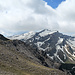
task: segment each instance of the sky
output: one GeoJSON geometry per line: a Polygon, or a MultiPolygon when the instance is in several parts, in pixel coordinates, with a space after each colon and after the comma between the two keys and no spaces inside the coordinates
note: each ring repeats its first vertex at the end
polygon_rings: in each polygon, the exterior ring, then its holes
{"type": "Polygon", "coordinates": [[[47,2],[48,5],[55,9],[56,8],[57,8],[59,4],[63,1],[66,1],[64,0],[45,0],[43,1],[47,2]]]}
{"type": "Polygon", "coordinates": [[[6,36],[9,36],[25,32],[32,31],[36,31],[44,29],[57,30],[64,33],[69,34],[74,34],[75,32],[75,0],[0,0],[0,33],[6,36]]]}

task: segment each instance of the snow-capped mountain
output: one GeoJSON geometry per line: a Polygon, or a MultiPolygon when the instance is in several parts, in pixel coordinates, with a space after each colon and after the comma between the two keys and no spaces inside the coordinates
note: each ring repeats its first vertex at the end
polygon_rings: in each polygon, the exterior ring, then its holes
{"type": "Polygon", "coordinates": [[[59,31],[53,31],[46,29],[43,30],[38,32],[31,32],[23,34],[22,35],[9,37],[9,39],[18,39],[23,41],[26,42],[26,43],[31,45],[32,47],[37,48],[40,50],[42,50],[46,53],[48,57],[55,61],[64,63],[65,62],[73,62],[74,64],[75,60],[75,37],[73,37],[66,35],[62,35],[64,34],[57,32],[59,31]]]}
{"type": "Polygon", "coordinates": [[[8,38],[13,40],[14,39],[22,40],[23,38],[24,41],[31,38],[31,36],[32,38],[34,34],[35,36],[35,32],[31,31],[32,32],[21,34],[22,35],[17,35],[8,37],[8,38]]]}

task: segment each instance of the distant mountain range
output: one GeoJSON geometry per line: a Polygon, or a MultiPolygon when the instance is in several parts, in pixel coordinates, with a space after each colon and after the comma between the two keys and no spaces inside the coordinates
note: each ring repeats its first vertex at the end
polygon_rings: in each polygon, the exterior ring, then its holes
{"type": "Polygon", "coordinates": [[[75,63],[75,37],[70,36],[66,35],[63,34],[57,31],[53,31],[46,29],[44,29],[44,30],[36,32],[32,32],[34,31],[27,33],[26,33],[19,35],[15,36],[17,35],[9,37],[9,39],[17,39],[23,41],[31,46],[36,49],[41,50],[39,51],[44,51],[48,57],[54,61],[61,63],[66,63],[64,62],[69,63],[75,63]]]}

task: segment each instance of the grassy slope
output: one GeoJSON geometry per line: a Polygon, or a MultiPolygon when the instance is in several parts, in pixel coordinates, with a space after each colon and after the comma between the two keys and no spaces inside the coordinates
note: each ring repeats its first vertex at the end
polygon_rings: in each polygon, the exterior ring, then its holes
{"type": "Polygon", "coordinates": [[[51,72],[52,74],[53,75],[54,75],[54,71],[55,72],[59,75],[61,75],[61,72],[62,74],[63,75],[64,75],[64,73],[60,71],[55,69],[48,68],[39,64],[39,63],[29,58],[25,55],[24,54],[19,52],[14,49],[16,48],[13,49],[9,47],[5,44],[4,45],[1,41],[0,44],[0,74],[3,75],[50,75],[51,72]]]}

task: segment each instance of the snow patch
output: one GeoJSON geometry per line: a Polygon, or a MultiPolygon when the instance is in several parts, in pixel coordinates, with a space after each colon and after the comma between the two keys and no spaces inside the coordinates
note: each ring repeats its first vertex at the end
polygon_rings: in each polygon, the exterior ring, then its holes
{"type": "Polygon", "coordinates": [[[75,51],[73,54],[73,57],[75,57],[75,51]]]}
{"type": "Polygon", "coordinates": [[[75,51],[75,46],[71,43],[73,42],[70,42],[69,40],[65,42],[75,51]]]}
{"type": "Polygon", "coordinates": [[[64,58],[66,61],[66,55],[64,53],[64,58]]]}
{"type": "Polygon", "coordinates": [[[60,38],[59,39],[57,43],[57,44],[61,44],[63,42],[63,38],[58,37],[60,38]]]}
{"type": "Polygon", "coordinates": [[[68,40],[71,44],[72,45],[75,47],[75,38],[72,40],[68,40]]]}
{"type": "Polygon", "coordinates": [[[74,53],[73,56],[67,49],[67,45],[64,46],[66,47],[64,47],[67,53],[72,56],[75,57],[74,53]]]}
{"type": "Polygon", "coordinates": [[[51,39],[50,38],[50,37],[44,41],[45,42],[51,39]]]}
{"type": "Polygon", "coordinates": [[[60,62],[64,63],[63,60],[60,59],[58,54],[57,57],[60,61],[60,62]]]}
{"type": "Polygon", "coordinates": [[[64,47],[67,53],[71,55],[71,54],[67,49],[67,45],[64,46],[66,47],[64,47]]]}
{"type": "Polygon", "coordinates": [[[57,51],[60,50],[64,53],[64,52],[63,45],[61,49],[60,45],[57,45],[56,48],[57,51]]]}
{"type": "Polygon", "coordinates": [[[56,49],[57,50],[56,53],[53,55],[57,56],[59,55],[57,55],[58,51],[58,50],[62,51],[64,56],[64,59],[66,59],[66,56],[62,45],[62,49],[59,44],[58,46],[57,44],[56,49]]]}
{"type": "Polygon", "coordinates": [[[70,56],[69,59],[73,61],[73,60],[70,56]]]}
{"type": "Polygon", "coordinates": [[[44,51],[50,49],[50,47],[48,47],[44,49],[40,47],[39,46],[39,50],[43,50],[44,51]]]}
{"type": "Polygon", "coordinates": [[[55,56],[49,56],[49,54],[46,55],[53,60],[53,57],[55,56]]]}
{"type": "Polygon", "coordinates": [[[39,34],[42,38],[43,37],[49,35],[50,34],[52,34],[58,31],[54,31],[46,30],[44,31],[39,34]]]}
{"type": "Polygon", "coordinates": [[[38,40],[41,38],[39,37],[34,38],[37,40],[38,40]]]}
{"type": "Polygon", "coordinates": [[[13,40],[16,39],[21,40],[22,39],[26,40],[33,37],[34,34],[35,36],[35,32],[31,31],[32,32],[21,34],[23,35],[18,35],[10,37],[8,38],[13,40]]]}
{"type": "Polygon", "coordinates": [[[44,42],[38,42],[34,44],[37,45],[38,49],[43,43],[44,45],[44,42]]]}

